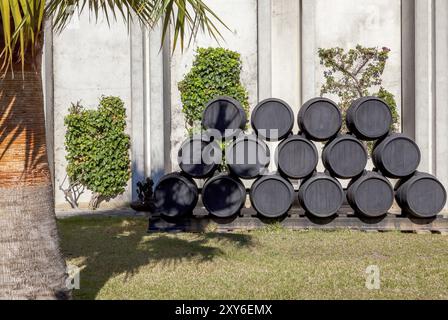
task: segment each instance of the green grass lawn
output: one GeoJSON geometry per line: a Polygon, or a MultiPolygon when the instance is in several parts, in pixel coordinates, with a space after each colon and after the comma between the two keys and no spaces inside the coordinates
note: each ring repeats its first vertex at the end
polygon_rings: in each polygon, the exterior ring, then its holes
{"type": "Polygon", "coordinates": [[[146,234],[147,221],[143,219],[105,218],[70,218],[58,221],[63,251],[68,263],[81,267],[80,283],[82,288],[74,292],[76,299],[390,299],[448,299],[448,237],[439,235],[419,235],[394,232],[386,233],[367,233],[352,231],[325,232],[321,231],[289,231],[273,226],[254,232],[221,234],[211,232],[200,234],[146,234]],[[381,290],[369,290],[365,288],[366,268],[370,265],[376,265],[380,268],[381,290]]]}

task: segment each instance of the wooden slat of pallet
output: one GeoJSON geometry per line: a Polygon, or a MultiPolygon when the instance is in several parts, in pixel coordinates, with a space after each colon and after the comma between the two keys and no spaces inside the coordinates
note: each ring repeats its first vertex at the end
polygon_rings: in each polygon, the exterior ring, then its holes
{"type": "Polygon", "coordinates": [[[293,230],[319,229],[326,230],[344,229],[359,230],[395,231],[414,232],[421,231],[436,232],[442,234],[448,233],[448,217],[444,216],[439,216],[433,219],[417,219],[396,214],[389,214],[384,217],[373,219],[363,218],[355,215],[347,208],[341,212],[336,216],[325,219],[320,219],[309,216],[302,211],[297,209],[291,211],[288,216],[280,220],[273,220],[263,219],[257,216],[253,210],[244,208],[239,216],[227,219],[219,219],[208,216],[203,210],[195,210],[194,215],[175,222],[168,222],[157,216],[151,217],[148,232],[203,232],[207,230],[212,230],[218,232],[236,231],[241,230],[247,231],[259,229],[273,223],[279,223],[285,228],[293,230]]]}

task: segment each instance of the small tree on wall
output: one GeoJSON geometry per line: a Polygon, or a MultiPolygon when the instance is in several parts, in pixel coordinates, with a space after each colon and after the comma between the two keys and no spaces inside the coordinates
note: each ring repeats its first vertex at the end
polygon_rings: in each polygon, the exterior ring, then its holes
{"type": "Polygon", "coordinates": [[[178,88],[180,92],[183,107],[182,110],[185,116],[185,123],[187,130],[191,133],[195,123],[201,121],[202,117],[202,113],[208,101],[219,96],[229,96],[239,101],[243,106],[247,114],[249,110],[248,94],[247,91],[243,86],[240,79],[242,64],[240,54],[236,52],[222,48],[198,48],[191,70],[185,76],[183,80],[178,83],[178,88]]]}
{"type": "Polygon", "coordinates": [[[371,48],[358,45],[356,47],[347,51],[338,47],[325,49],[320,47],[318,51],[321,65],[326,67],[324,74],[325,82],[321,88],[321,95],[332,94],[339,96],[339,105],[344,116],[346,111],[353,101],[361,97],[371,95],[376,96],[384,100],[389,106],[391,110],[393,118],[392,131],[396,131],[398,128],[399,115],[398,117],[397,106],[393,94],[386,90],[382,85],[382,77],[389,55],[390,49],[385,47],[381,48],[371,48]]]}

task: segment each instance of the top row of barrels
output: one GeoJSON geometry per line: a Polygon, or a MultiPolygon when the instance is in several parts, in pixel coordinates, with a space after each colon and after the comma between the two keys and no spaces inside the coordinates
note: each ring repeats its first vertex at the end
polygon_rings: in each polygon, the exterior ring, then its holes
{"type": "MultiPolygon", "coordinates": [[[[393,120],[391,111],[387,103],[376,97],[363,97],[353,102],[347,111],[345,120],[348,130],[360,140],[371,141],[379,139],[388,134],[393,120]]],[[[338,134],[342,126],[342,117],[339,106],[330,99],[319,97],[307,101],[301,108],[298,115],[298,126],[308,139],[320,142],[330,140],[338,134]]],[[[261,138],[268,141],[275,141],[282,140],[291,134],[294,124],[294,114],[291,108],[284,100],[270,98],[259,102],[252,112],[251,125],[257,135],[261,138]]],[[[218,130],[225,140],[236,135],[245,129],[247,120],[245,111],[239,102],[229,97],[218,97],[207,104],[203,114],[202,124],[204,128],[218,130]]]]}

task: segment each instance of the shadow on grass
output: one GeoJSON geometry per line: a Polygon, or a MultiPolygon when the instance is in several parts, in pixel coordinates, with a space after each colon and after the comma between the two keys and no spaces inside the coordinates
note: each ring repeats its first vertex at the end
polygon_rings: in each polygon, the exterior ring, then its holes
{"type": "Polygon", "coordinates": [[[250,235],[244,234],[224,234],[212,233],[190,234],[146,234],[147,219],[126,219],[110,218],[72,218],[59,221],[59,229],[61,237],[61,246],[66,259],[82,267],[80,277],[81,290],[75,290],[74,297],[78,299],[94,299],[107,281],[112,277],[124,273],[124,281],[131,277],[142,267],[150,264],[154,267],[171,268],[185,261],[189,261],[199,264],[225,254],[222,248],[226,246],[232,246],[243,247],[252,245],[252,239],[250,235]]]}

